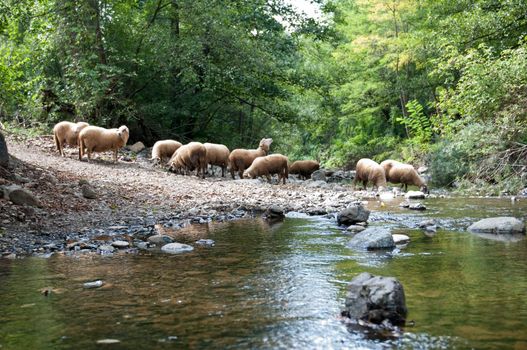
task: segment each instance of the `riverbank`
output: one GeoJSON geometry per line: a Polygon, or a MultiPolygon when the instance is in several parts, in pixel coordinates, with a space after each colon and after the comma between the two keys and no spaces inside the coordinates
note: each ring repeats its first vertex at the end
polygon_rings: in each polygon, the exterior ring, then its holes
{"type": "Polygon", "coordinates": [[[156,227],[180,227],[192,222],[224,221],[259,215],[273,204],[287,211],[295,211],[310,214],[321,214],[337,212],[357,200],[358,196],[369,194],[353,192],[350,185],[297,181],[293,180],[285,185],[273,185],[261,180],[233,180],[229,177],[209,177],[202,179],[192,176],[176,175],[154,165],[148,160],[149,152],[145,151],[138,154],[123,151],[117,164],[112,163],[109,153],[98,154],[93,162],[78,161],[75,148],[67,148],[65,158],[58,156],[51,135],[25,139],[8,134],[7,139],[11,160],[9,179],[0,178],[0,185],[9,186],[15,185],[30,191],[38,201],[39,206],[16,205],[5,199],[0,199],[0,253],[5,256],[22,255],[64,248],[68,243],[104,235],[130,240],[139,234],[143,236],[158,232],[156,227]]]}

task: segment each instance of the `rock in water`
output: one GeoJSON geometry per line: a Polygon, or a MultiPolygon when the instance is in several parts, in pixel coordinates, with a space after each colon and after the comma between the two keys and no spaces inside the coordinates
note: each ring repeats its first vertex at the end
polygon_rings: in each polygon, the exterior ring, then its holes
{"type": "Polygon", "coordinates": [[[276,219],[281,219],[285,218],[284,210],[281,208],[275,205],[272,205],[266,210],[263,216],[264,218],[273,220],[276,219]]]}
{"type": "Polygon", "coordinates": [[[405,194],[405,198],[408,199],[423,199],[425,198],[425,194],[423,192],[419,191],[409,191],[405,194]]]}
{"type": "Polygon", "coordinates": [[[98,288],[103,286],[104,284],[105,283],[101,280],[95,280],[97,281],[87,282],[83,284],[83,288],[88,289],[98,288]]]}
{"type": "Polygon", "coordinates": [[[7,145],[4,137],[2,133],[0,133],[0,166],[7,168],[9,164],[9,157],[7,145]]]}
{"type": "Polygon", "coordinates": [[[365,222],[369,219],[370,211],[363,207],[362,205],[358,204],[359,205],[354,205],[345,209],[338,213],[337,217],[337,221],[339,225],[345,225],[347,226],[355,224],[359,222],[365,222]]]}
{"type": "Polygon", "coordinates": [[[156,245],[163,244],[171,243],[174,241],[173,238],[167,235],[158,234],[160,235],[155,235],[148,237],[148,242],[156,245]]]}
{"type": "Polygon", "coordinates": [[[355,277],[349,284],[345,303],[346,315],[352,319],[365,321],[371,323],[380,324],[387,320],[393,325],[404,325],[407,312],[403,287],[399,281],[392,277],[375,276],[365,272],[355,277]]]}
{"type": "Polygon", "coordinates": [[[388,229],[376,227],[371,227],[373,228],[368,228],[363,231],[356,234],[350,241],[347,246],[350,248],[364,250],[386,249],[390,249],[395,248],[395,243],[392,235],[388,229]]]}
{"type": "Polygon", "coordinates": [[[194,249],[192,246],[184,244],[178,243],[170,243],[161,247],[162,251],[167,253],[176,254],[188,252],[193,250],[194,249]]]}
{"type": "Polygon", "coordinates": [[[483,219],[473,224],[468,227],[468,231],[475,233],[481,233],[504,234],[518,234],[525,233],[525,224],[520,220],[513,217],[496,217],[490,218],[483,219]]]}
{"type": "Polygon", "coordinates": [[[395,244],[404,244],[409,242],[410,241],[410,237],[406,235],[402,234],[393,234],[392,236],[395,244]]]}

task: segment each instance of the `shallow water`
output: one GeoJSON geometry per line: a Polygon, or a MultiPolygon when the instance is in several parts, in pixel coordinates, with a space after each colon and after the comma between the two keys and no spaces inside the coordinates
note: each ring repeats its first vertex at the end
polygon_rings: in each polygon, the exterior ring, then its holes
{"type": "Polygon", "coordinates": [[[345,247],[349,237],[336,228],[334,221],[322,218],[288,218],[283,222],[271,225],[261,220],[250,220],[188,227],[179,233],[180,241],[190,243],[202,238],[214,239],[214,247],[198,247],[192,252],[179,255],[168,255],[153,251],[107,257],[88,255],[73,257],[55,255],[48,259],[30,258],[15,260],[0,260],[0,349],[33,349],[100,348],[97,339],[118,339],[121,343],[101,346],[118,349],[160,348],[327,349],[355,348],[378,349],[394,348],[423,349],[451,348],[504,349],[527,349],[527,241],[506,242],[487,239],[464,232],[467,225],[481,217],[508,215],[526,219],[527,203],[521,202],[514,204],[504,199],[459,199],[426,199],[427,212],[412,212],[398,207],[399,200],[383,203],[372,201],[367,205],[374,210],[372,225],[390,226],[394,232],[408,234],[412,241],[405,247],[388,253],[356,252],[345,247]],[[344,304],[346,284],[357,274],[364,271],[398,278],[404,285],[409,315],[416,325],[406,327],[401,337],[387,339],[348,329],[338,317],[344,304]],[[441,228],[433,236],[415,228],[418,222],[431,217],[439,220],[441,228]],[[83,283],[98,279],[106,282],[100,289],[83,289],[83,283]],[[43,288],[52,289],[47,297],[40,292],[43,288]]]}

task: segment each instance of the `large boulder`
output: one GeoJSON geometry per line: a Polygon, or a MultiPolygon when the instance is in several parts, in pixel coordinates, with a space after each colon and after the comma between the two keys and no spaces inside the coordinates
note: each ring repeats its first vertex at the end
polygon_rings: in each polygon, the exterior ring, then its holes
{"type": "Polygon", "coordinates": [[[8,167],[9,163],[9,156],[6,142],[4,137],[2,133],[0,133],[0,166],[6,168],[8,167]]]}
{"type": "Polygon", "coordinates": [[[520,220],[513,217],[496,217],[490,218],[483,219],[473,224],[468,227],[468,231],[475,233],[481,233],[504,234],[518,234],[525,233],[525,224],[520,220]]]}
{"type": "Polygon", "coordinates": [[[404,290],[402,284],[396,279],[392,277],[375,276],[365,272],[353,278],[348,287],[345,304],[345,315],[354,320],[360,320],[377,324],[385,323],[386,319],[392,325],[404,325],[407,312],[404,290]]]}
{"type": "Polygon", "coordinates": [[[359,222],[367,222],[370,214],[370,211],[365,208],[360,204],[357,204],[352,206],[345,209],[338,213],[337,217],[337,221],[339,225],[345,225],[347,226],[355,224],[359,222]]]}
{"type": "Polygon", "coordinates": [[[366,228],[364,231],[358,233],[349,241],[347,246],[350,248],[364,250],[391,249],[395,248],[395,244],[394,239],[392,235],[388,229],[376,227],[366,228]]]}

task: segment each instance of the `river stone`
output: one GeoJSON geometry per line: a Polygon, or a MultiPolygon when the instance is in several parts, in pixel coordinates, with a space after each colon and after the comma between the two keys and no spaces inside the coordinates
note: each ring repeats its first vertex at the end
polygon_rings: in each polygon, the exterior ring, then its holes
{"type": "Polygon", "coordinates": [[[33,194],[33,193],[28,190],[16,185],[12,185],[4,188],[4,197],[6,197],[12,202],[17,205],[22,205],[35,206],[39,207],[41,204],[33,194]]]}
{"type": "Polygon", "coordinates": [[[421,203],[411,203],[410,205],[409,203],[408,209],[413,210],[420,210],[418,211],[426,210],[426,206],[421,203]]]}
{"type": "Polygon", "coordinates": [[[424,228],[432,226],[436,225],[435,224],[435,220],[433,219],[429,219],[421,221],[418,225],[419,228],[424,228]]]}
{"type": "Polygon", "coordinates": [[[513,217],[496,217],[490,218],[483,219],[473,224],[468,227],[468,231],[475,233],[511,234],[525,233],[525,224],[521,221],[513,217]]]}
{"type": "Polygon", "coordinates": [[[395,244],[404,244],[409,242],[410,238],[409,236],[401,234],[392,234],[393,239],[395,244]]]}
{"type": "Polygon", "coordinates": [[[89,184],[83,184],[81,188],[82,194],[84,198],[90,199],[94,199],[98,196],[89,184]]]}
{"type": "Polygon", "coordinates": [[[145,145],[141,142],[137,142],[132,145],[128,146],[128,149],[133,152],[136,153],[138,153],[144,149],[145,149],[145,145]]]}
{"type": "Polygon", "coordinates": [[[102,245],[98,248],[101,253],[113,253],[115,251],[115,247],[114,247],[110,245],[102,245]]]}
{"type": "Polygon", "coordinates": [[[148,242],[154,244],[164,244],[171,243],[174,241],[173,238],[167,235],[154,235],[149,237],[148,238],[148,242]]]}
{"type": "Polygon", "coordinates": [[[355,232],[355,233],[364,231],[366,228],[364,226],[360,225],[350,225],[346,230],[351,232],[355,232]]]}
{"type": "Polygon", "coordinates": [[[311,179],[314,181],[322,181],[326,182],[326,175],[324,170],[320,169],[315,171],[311,174],[311,179]]]}
{"type": "Polygon", "coordinates": [[[0,166],[7,168],[9,164],[9,155],[6,141],[2,133],[0,133],[0,166]]]}
{"type": "Polygon", "coordinates": [[[101,339],[96,341],[97,344],[115,344],[120,343],[120,340],[116,339],[101,339]]]}
{"type": "Polygon", "coordinates": [[[355,277],[350,283],[347,288],[347,293],[345,303],[346,315],[352,319],[365,321],[371,323],[380,324],[387,320],[393,325],[404,325],[407,312],[404,290],[402,285],[398,280],[392,277],[375,276],[365,272],[355,277]]]}
{"type": "Polygon", "coordinates": [[[285,218],[284,210],[280,207],[275,205],[272,205],[266,210],[263,216],[268,219],[281,219],[285,218]]]}
{"type": "Polygon", "coordinates": [[[425,198],[425,194],[423,192],[419,191],[409,191],[405,194],[405,198],[408,199],[423,199],[425,198]]]}
{"type": "Polygon", "coordinates": [[[345,225],[347,226],[355,224],[359,222],[365,222],[369,219],[370,211],[365,208],[360,204],[358,205],[354,205],[345,209],[338,213],[337,217],[337,221],[339,225],[345,225]]]}
{"type": "Polygon", "coordinates": [[[116,241],[115,241],[110,244],[114,247],[121,249],[128,248],[129,246],[129,242],[120,240],[116,241]]]}
{"type": "Polygon", "coordinates": [[[87,282],[83,284],[83,288],[88,289],[98,288],[103,286],[104,284],[105,283],[101,280],[95,280],[97,281],[87,282]]]}
{"type": "Polygon", "coordinates": [[[176,254],[192,251],[194,248],[191,246],[186,244],[178,243],[170,243],[161,247],[162,251],[167,253],[176,254]]]}
{"type": "Polygon", "coordinates": [[[391,249],[395,247],[394,240],[389,230],[385,228],[376,227],[372,227],[366,229],[363,231],[356,234],[349,242],[347,246],[354,249],[368,250],[385,249],[391,249]]]}

